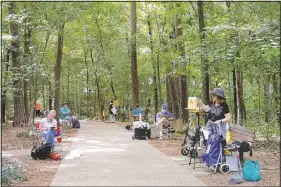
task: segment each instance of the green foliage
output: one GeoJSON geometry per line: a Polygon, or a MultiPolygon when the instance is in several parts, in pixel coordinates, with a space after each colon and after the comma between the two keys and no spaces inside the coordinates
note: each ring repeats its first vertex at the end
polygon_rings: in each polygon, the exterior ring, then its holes
{"type": "Polygon", "coordinates": [[[9,186],[16,182],[25,180],[24,171],[25,171],[22,163],[16,159],[11,157],[3,157],[2,160],[2,185],[9,186]]]}
{"type": "MultiPolygon", "coordinates": [[[[215,87],[216,83],[226,91],[227,100],[232,114],[234,106],[232,76],[233,67],[241,68],[243,72],[244,100],[249,125],[258,123],[266,129],[267,125],[263,123],[266,109],[264,87],[269,77],[281,70],[278,64],[280,56],[280,15],[279,2],[231,2],[229,7],[223,2],[204,2],[205,38],[204,42],[200,42],[198,21],[197,2],[137,2],[137,54],[140,100],[140,105],[144,106],[149,97],[153,105],[154,89],[152,84],[153,68],[159,58],[160,79],[162,99],[166,101],[166,75],[170,73],[174,75],[188,75],[188,96],[200,96],[202,85],[201,58],[205,56],[208,61],[210,80],[210,90],[215,87]],[[181,18],[182,36],[175,39],[171,38],[175,21],[177,16],[181,18]],[[181,58],[175,47],[178,42],[183,42],[185,49],[185,57],[181,58]],[[147,20],[151,20],[153,53],[151,50],[147,20]],[[177,67],[173,66],[172,62],[177,63],[177,67]]],[[[107,110],[108,101],[114,97],[111,88],[111,78],[115,90],[116,96],[127,109],[131,104],[131,75],[129,47],[130,41],[130,3],[126,2],[27,2],[17,2],[18,15],[19,20],[30,17],[29,23],[32,28],[30,54],[26,59],[22,58],[25,70],[24,78],[30,82],[28,87],[31,92],[45,84],[44,91],[40,91],[37,97],[44,99],[43,106],[47,109],[49,93],[48,82],[51,82],[51,93],[54,93],[54,67],[56,58],[57,33],[60,26],[64,24],[64,39],[61,86],[61,100],[69,100],[75,113],[86,116],[88,114],[98,116],[96,77],[100,86],[100,94],[107,110]],[[82,91],[88,87],[91,91],[89,95],[89,101],[87,104],[87,93],[82,91]],[[48,33],[50,34],[46,49],[44,49],[48,33]],[[88,67],[89,81],[87,86],[86,77],[88,67]],[[91,105],[88,112],[86,104],[91,105]],[[32,80],[36,80],[36,85],[32,84],[32,80]],[[89,54],[92,50],[92,58],[89,54]]],[[[7,23],[8,17],[6,3],[3,2],[2,26],[3,30],[2,47],[4,53],[11,40],[7,23]]],[[[7,90],[7,98],[11,103],[12,81],[11,71],[2,75],[3,90],[7,90]]],[[[21,21],[20,35],[21,41],[21,53],[23,57],[23,38],[25,22],[21,21]]],[[[281,94],[274,90],[273,106],[278,106],[277,101],[281,94]]],[[[277,124],[274,117],[271,124],[277,124]]],[[[278,78],[275,85],[280,85],[278,78]]]]}

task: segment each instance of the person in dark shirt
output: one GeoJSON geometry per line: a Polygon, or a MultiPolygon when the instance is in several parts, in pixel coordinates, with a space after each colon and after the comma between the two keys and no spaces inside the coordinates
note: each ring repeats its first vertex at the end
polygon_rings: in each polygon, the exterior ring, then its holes
{"type": "Polygon", "coordinates": [[[212,99],[212,101],[206,106],[203,104],[201,105],[203,110],[204,111],[209,113],[208,118],[208,119],[217,124],[226,123],[228,123],[229,122],[231,118],[229,108],[227,104],[225,99],[224,90],[220,88],[215,88],[214,91],[211,91],[212,99]]]}
{"type": "Polygon", "coordinates": [[[227,104],[225,98],[224,90],[220,88],[215,88],[214,90],[210,92],[212,96],[212,100],[206,107],[200,100],[200,104],[203,110],[204,111],[208,113],[208,121],[206,126],[208,130],[209,125],[213,123],[217,124],[221,127],[218,129],[220,129],[223,142],[223,146],[227,145],[226,144],[226,134],[229,128],[228,125],[229,120],[230,122],[231,117],[228,105],[227,104]]]}
{"type": "Polygon", "coordinates": [[[114,107],[113,102],[111,99],[109,109],[110,119],[110,120],[113,124],[116,120],[116,117],[115,116],[117,111],[116,110],[115,105],[114,107]]]}

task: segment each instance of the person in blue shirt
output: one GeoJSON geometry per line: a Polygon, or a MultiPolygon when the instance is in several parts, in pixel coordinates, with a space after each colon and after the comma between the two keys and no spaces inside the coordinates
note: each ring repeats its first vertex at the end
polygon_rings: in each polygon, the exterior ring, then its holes
{"type": "Polygon", "coordinates": [[[168,108],[166,104],[164,104],[162,105],[162,109],[161,111],[157,113],[156,118],[156,123],[155,125],[159,128],[160,132],[160,136],[159,139],[162,140],[163,136],[163,128],[168,128],[170,124],[169,121],[169,120],[173,120],[173,118],[172,114],[168,111],[167,112],[167,108],[168,108]]]}
{"type": "Polygon", "coordinates": [[[138,120],[140,115],[142,116],[143,114],[143,109],[137,104],[136,103],[136,107],[133,111],[133,114],[134,120],[138,120]]]}
{"type": "Polygon", "coordinates": [[[69,119],[67,118],[71,117],[71,111],[68,107],[68,103],[64,102],[60,110],[60,119],[62,120],[69,119]]]}

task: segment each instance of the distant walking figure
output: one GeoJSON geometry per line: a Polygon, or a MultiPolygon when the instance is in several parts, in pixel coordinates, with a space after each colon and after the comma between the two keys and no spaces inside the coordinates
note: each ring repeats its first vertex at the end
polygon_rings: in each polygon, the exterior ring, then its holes
{"type": "Polygon", "coordinates": [[[36,117],[40,117],[41,105],[39,102],[36,102],[35,108],[36,110],[36,117]]]}

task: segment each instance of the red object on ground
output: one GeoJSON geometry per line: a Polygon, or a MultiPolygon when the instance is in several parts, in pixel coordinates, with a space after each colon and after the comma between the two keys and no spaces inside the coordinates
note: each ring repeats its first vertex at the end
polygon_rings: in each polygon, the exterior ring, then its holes
{"type": "Polygon", "coordinates": [[[62,141],[62,137],[58,137],[57,139],[58,143],[61,143],[62,141]]]}
{"type": "Polygon", "coordinates": [[[35,125],[36,123],[36,129],[39,129],[40,125],[40,122],[36,122],[35,125]]]}
{"type": "Polygon", "coordinates": [[[61,155],[54,153],[50,153],[49,157],[52,159],[57,160],[61,160],[61,155]]]}

